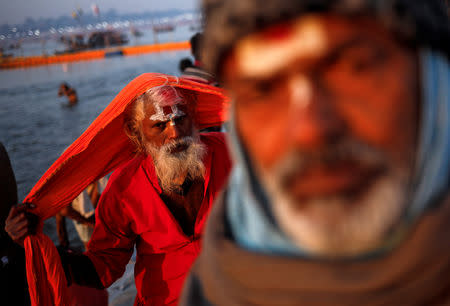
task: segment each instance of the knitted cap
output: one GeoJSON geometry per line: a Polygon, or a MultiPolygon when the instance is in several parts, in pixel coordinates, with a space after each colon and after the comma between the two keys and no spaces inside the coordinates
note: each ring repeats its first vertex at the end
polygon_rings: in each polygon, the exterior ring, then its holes
{"type": "Polygon", "coordinates": [[[285,21],[299,17],[304,14],[309,13],[331,12],[339,15],[351,17],[359,15],[364,16],[373,16],[389,29],[401,40],[415,48],[423,45],[442,52],[449,57],[450,51],[450,31],[449,20],[446,7],[443,0],[203,0],[203,11],[205,19],[205,25],[203,49],[203,63],[210,72],[220,76],[220,65],[226,55],[237,41],[247,35],[279,22],[285,21]]]}

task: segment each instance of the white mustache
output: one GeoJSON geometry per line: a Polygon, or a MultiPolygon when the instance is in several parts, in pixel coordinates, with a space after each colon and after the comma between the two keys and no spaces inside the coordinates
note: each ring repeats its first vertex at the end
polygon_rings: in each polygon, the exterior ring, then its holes
{"type": "Polygon", "coordinates": [[[347,140],[339,143],[335,145],[329,146],[318,152],[304,152],[297,150],[292,150],[285,154],[281,161],[271,168],[270,173],[275,176],[283,187],[287,183],[294,177],[307,170],[308,168],[318,166],[331,166],[346,161],[352,161],[370,168],[385,168],[388,164],[388,160],[382,152],[366,144],[353,140],[347,140]]]}
{"type": "Polygon", "coordinates": [[[190,136],[186,136],[179,139],[174,140],[168,143],[167,143],[160,147],[160,152],[169,153],[174,149],[178,147],[179,146],[184,146],[188,147],[194,143],[195,141],[194,137],[190,136]]]}
{"type": "Polygon", "coordinates": [[[174,179],[179,175],[185,173],[190,179],[203,178],[205,171],[205,167],[203,163],[203,157],[206,153],[206,148],[204,144],[200,142],[199,138],[194,136],[195,137],[185,137],[170,142],[157,149],[153,148],[153,158],[157,175],[162,189],[166,191],[171,191],[180,186],[174,184],[174,179]],[[172,153],[171,150],[181,145],[186,145],[186,149],[176,153],[172,153]]]}

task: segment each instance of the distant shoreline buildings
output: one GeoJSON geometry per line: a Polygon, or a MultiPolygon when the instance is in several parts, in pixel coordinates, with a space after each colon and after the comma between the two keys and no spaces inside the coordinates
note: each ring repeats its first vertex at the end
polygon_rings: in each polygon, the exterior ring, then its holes
{"type": "Polygon", "coordinates": [[[76,18],[67,15],[51,18],[38,18],[40,19],[27,18],[24,23],[12,25],[8,24],[0,25],[0,46],[8,46],[15,41],[22,41],[38,39],[52,39],[61,35],[79,32],[85,32],[108,29],[121,30],[129,30],[130,27],[137,28],[147,28],[157,26],[163,26],[167,24],[184,25],[195,25],[199,23],[201,18],[199,12],[195,10],[187,10],[173,9],[161,11],[147,12],[136,14],[119,14],[116,10],[112,9],[98,15],[91,13],[86,13],[76,18]]]}

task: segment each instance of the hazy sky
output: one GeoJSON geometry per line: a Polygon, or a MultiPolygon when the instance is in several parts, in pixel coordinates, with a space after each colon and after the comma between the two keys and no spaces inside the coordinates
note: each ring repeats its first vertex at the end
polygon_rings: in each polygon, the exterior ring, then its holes
{"type": "Polygon", "coordinates": [[[100,12],[107,11],[112,8],[116,9],[120,13],[133,13],[142,11],[159,10],[163,10],[172,8],[187,9],[192,9],[198,6],[198,0],[99,0],[95,1],[89,0],[0,0],[0,24],[7,23],[13,24],[18,23],[22,23],[26,17],[39,18],[57,17],[61,15],[70,15],[73,10],[79,7],[86,13],[91,13],[91,6],[94,2],[99,6],[100,12]]]}

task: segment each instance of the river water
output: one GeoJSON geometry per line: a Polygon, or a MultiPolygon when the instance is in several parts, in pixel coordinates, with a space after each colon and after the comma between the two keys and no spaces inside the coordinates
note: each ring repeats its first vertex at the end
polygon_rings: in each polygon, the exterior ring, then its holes
{"type": "MultiPolygon", "coordinates": [[[[178,63],[181,58],[189,56],[190,51],[182,51],[155,53],[137,56],[121,57],[114,57],[97,60],[14,70],[0,70],[0,140],[4,145],[9,154],[18,186],[19,199],[21,202],[40,177],[59,156],[89,125],[103,110],[121,89],[136,76],[146,72],[158,72],[179,75],[178,63]],[[57,95],[59,84],[64,81],[68,83],[78,92],[79,102],[75,107],[67,107],[67,100],[57,95]]],[[[52,239],[56,239],[54,221],[46,222],[44,230],[52,239]]],[[[171,36],[179,40],[188,39],[191,34],[186,30],[181,30],[171,36]]],[[[69,237],[74,238],[74,233],[71,225],[69,237]]],[[[168,40],[170,36],[159,41],[168,40]]]]}

